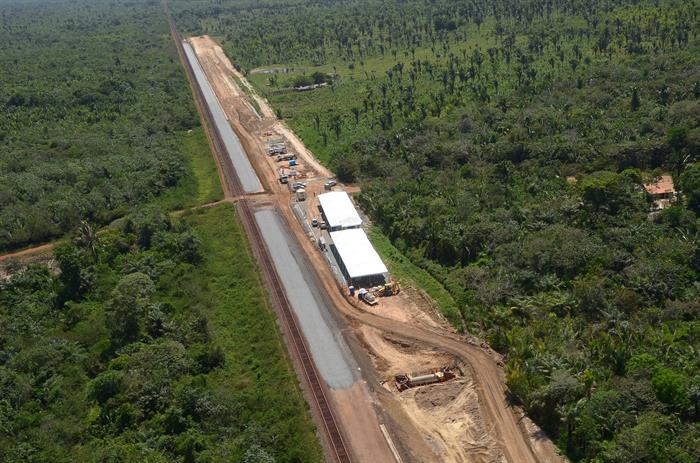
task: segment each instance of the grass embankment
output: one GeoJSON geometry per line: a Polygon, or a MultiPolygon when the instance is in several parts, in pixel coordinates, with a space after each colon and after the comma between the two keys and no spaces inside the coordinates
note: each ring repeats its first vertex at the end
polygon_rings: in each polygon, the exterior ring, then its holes
{"type": "Polygon", "coordinates": [[[376,226],[372,226],[369,231],[368,236],[371,242],[392,274],[402,285],[407,284],[422,290],[434,301],[440,312],[444,316],[455,326],[460,326],[462,322],[460,312],[455,301],[450,294],[430,273],[414,264],[399,250],[391,244],[390,240],[376,226]]]}
{"type": "Polygon", "coordinates": [[[314,433],[314,429],[285,348],[257,268],[249,249],[246,236],[237,220],[232,205],[226,204],[212,208],[200,209],[186,218],[202,239],[204,262],[197,271],[183,275],[169,288],[168,296],[172,304],[183,309],[193,304],[208,317],[211,336],[226,352],[226,365],[212,374],[210,380],[213,389],[238,395],[246,404],[239,409],[241,423],[256,423],[265,429],[266,434],[275,436],[281,448],[286,448],[288,461],[320,462],[324,459],[314,433]]]}
{"type": "Polygon", "coordinates": [[[255,98],[250,88],[242,82],[242,80],[236,76],[233,77],[238,87],[247,95],[247,99],[260,117],[262,115],[262,111],[259,104],[255,98]]]}
{"type": "Polygon", "coordinates": [[[161,196],[156,198],[153,202],[164,209],[169,210],[176,210],[205,204],[220,200],[224,197],[215,162],[212,156],[206,135],[202,127],[198,127],[189,132],[183,132],[180,137],[180,148],[188,174],[183,177],[174,188],[168,190],[161,196]]]}

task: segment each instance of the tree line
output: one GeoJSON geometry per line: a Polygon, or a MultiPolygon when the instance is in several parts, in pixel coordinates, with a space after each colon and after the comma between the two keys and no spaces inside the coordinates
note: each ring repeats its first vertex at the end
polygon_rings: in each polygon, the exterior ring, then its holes
{"type": "Polygon", "coordinates": [[[2,269],[12,276],[0,278],[0,460],[4,462],[222,462],[317,462],[323,459],[294,377],[275,332],[274,318],[267,308],[264,289],[258,284],[254,262],[237,244],[244,234],[232,220],[233,209],[219,206],[175,221],[155,208],[144,209],[121,219],[106,232],[97,233],[92,225],[84,221],[66,243],[55,249],[56,269],[40,264],[14,264],[2,269]]]}

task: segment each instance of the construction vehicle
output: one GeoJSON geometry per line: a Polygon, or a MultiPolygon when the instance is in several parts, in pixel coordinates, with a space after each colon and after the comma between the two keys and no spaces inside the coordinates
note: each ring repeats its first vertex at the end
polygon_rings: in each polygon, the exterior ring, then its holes
{"type": "Polygon", "coordinates": [[[288,153],[284,154],[281,154],[276,156],[275,161],[280,162],[292,160],[297,158],[297,155],[293,153],[288,153]]]}
{"type": "Polygon", "coordinates": [[[279,168],[279,179],[280,183],[285,184],[289,183],[289,171],[285,169],[281,168],[280,170],[279,168]]]}
{"type": "Polygon", "coordinates": [[[269,155],[276,155],[283,154],[287,153],[287,147],[285,141],[282,139],[278,140],[275,140],[267,142],[267,151],[269,155]]]}
{"type": "Polygon", "coordinates": [[[443,367],[426,372],[418,373],[410,373],[395,375],[395,384],[398,390],[401,392],[407,389],[419,386],[438,383],[442,383],[456,377],[456,375],[452,367],[443,367]]]}
{"type": "Polygon", "coordinates": [[[371,288],[370,290],[374,296],[381,297],[386,297],[395,295],[399,294],[400,290],[400,286],[397,281],[391,278],[388,283],[371,288]]]}
{"type": "Polygon", "coordinates": [[[362,301],[371,306],[377,305],[379,303],[378,302],[374,295],[370,292],[364,288],[361,288],[358,293],[358,299],[362,301]]]}
{"type": "Polygon", "coordinates": [[[306,192],[307,191],[303,188],[301,188],[296,190],[296,195],[297,201],[305,201],[307,197],[306,192]]]}
{"type": "Polygon", "coordinates": [[[272,156],[273,155],[285,154],[287,151],[287,149],[285,145],[274,145],[276,146],[272,146],[268,147],[268,155],[272,156]]]}

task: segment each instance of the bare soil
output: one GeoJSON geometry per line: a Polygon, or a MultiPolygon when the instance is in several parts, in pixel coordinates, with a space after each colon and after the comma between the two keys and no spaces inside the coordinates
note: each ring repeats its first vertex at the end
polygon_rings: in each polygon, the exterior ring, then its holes
{"type": "Polygon", "coordinates": [[[473,381],[468,373],[442,384],[427,385],[399,392],[394,385],[394,375],[402,373],[422,371],[455,364],[458,359],[435,350],[426,349],[425,346],[399,339],[370,327],[364,326],[359,329],[362,334],[362,339],[371,355],[377,369],[385,379],[384,387],[393,394],[410,417],[432,452],[432,457],[444,462],[501,462],[505,459],[497,444],[485,426],[473,381]]]}
{"type": "Polygon", "coordinates": [[[50,243],[10,254],[0,256],[0,281],[5,281],[10,279],[15,273],[19,273],[25,270],[30,264],[41,264],[46,265],[53,274],[59,274],[58,264],[54,258],[52,252],[54,248],[54,244],[50,243]]]}

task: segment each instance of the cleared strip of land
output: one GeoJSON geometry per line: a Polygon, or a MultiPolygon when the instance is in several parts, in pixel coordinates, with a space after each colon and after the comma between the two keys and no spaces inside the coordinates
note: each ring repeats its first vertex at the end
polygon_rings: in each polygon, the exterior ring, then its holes
{"type": "Polygon", "coordinates": [[[225,114],[190,44],[183,43],[185,54],[193,70],[197,83],[201,90],[207,105],[211,113],[218,132],[223,143],[228,156],[235,167],[235,169],[245,193],[256,193],[264,190],[238,138],[231,127],[225,114]]]}

